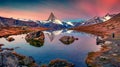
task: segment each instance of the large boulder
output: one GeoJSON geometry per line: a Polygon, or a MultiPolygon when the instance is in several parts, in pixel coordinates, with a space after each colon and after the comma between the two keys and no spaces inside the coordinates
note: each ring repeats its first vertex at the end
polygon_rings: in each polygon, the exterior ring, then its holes
{"type": "Polygon", "coordinates": [[[19,64],[17,56],[16,58],[15,55],[14,55],[9,51],[5,50],[1,52],[0,53],[0,67],[9,67],[7,66],[12,67],[17,67],[19,64]]]}
{"type": "Polygon", "coordinates": [[[12,50],[10,49],[12,48],[2,48],[1,47],[2,51],[0,51],[0,67],[39,67],[35,62],[33,58],[31,57],[25,56],[18,54],[12,50]]]}
{"type": "Polygon", "coordinates": [[[31,45],[36,47],[40,47],[44,45],[44,41],[45,37],[43,32],[39,31],[35,32],[32,32],[28,34],[27,34],[25,38],[27,42],[31,45]]]}

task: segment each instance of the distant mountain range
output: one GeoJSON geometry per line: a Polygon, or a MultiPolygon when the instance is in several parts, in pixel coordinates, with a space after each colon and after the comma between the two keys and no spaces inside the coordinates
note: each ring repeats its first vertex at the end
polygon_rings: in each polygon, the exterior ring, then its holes
{"type": "Polygon", "coordinates": [[[27,26],[34,27],[38,27],[38,24],[32,21],[24,21],[17,19],[10,18],[0,17],[0,27],[11,27],[15,26],[13,27],[20,26],[27,26]]]}
{"type": "Polygon", "coordinates": [[[14,27],[18,26],[22,26],[37,27],[43,27],[50,28],[54,30],[56,30],[70,28],[81,26],[85,26],[99,23],[104,22],[112,18],[115,14],[110,15],[112,14],[107,14],[103,17],[94,17],[91,19],[87,21],[81,21],[83,22],[79,21],[81,22],[75,22],[63,21],[59,20],[51,11],[51,13],[47,20],[43,21],[37,21],[22,19],[16,19],[10,18],[0,17],[0,27],[7,27],[16,26],[14,27]]]}
{"type": "Polygon", "coordinates": [[[110,19],[117,14],[111,14],[107,13],[104,17],[98,17],[96,16],[86,21],[81,24],[83,26],[84,25],[85,26],[95,24],[104,22],[110,19]]]}
{"type": "Polygon", "coordinates": [[[37,27],[43,27],[50,28],[55,30],[69,28],[77,26],[78,26],[82,23],[76,22],[77,23],[67,22],[61,21],[55,17],[53,13],[51,13],[48,19],[44,21],[35,21],[23,19],[16,19],[10,18],[0,17],[0,27],[9,27],[13,26],[11,27],[16,26],[14,27],[19,26],[24,26],[37,27]]]}

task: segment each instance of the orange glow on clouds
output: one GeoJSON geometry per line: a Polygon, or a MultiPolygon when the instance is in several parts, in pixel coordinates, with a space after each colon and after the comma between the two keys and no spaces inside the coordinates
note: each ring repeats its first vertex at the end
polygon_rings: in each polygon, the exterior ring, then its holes
{"type": "Polygon", "coordinates": [[[48,15],[40,12],[34,12],[30,11],[18,10],[12,10],[4,9],[0,9],[0,16],[7,17],[12,17],[17,19],[18,18],[26,19],[39,20],[44,20],[48,18],[45,18],[49,16],[48,15]]]}

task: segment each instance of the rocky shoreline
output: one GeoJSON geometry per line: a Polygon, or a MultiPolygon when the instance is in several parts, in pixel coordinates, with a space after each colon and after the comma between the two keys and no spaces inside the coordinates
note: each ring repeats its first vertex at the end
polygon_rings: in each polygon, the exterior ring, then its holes
{"type": "Polygon", "coordinates": [[[0,44],[0,67],[39,67],[35,62],[35,60],[31,57],[29,55],[29,57],[21,55],[16,53],[13,48],[1,48],[1,46],[5,46],[2,44],[0,44]]]}
{"type": "Polygon", "coordinates": [[[40,66],[40,64],[39,66],[31,56],[27,56],[21,55],[15,52],[14,49],[15,48],[3,48],[1,47],[5,45],[4,44],[0,44],[0,67],[74,67],[75,65],[74,64],[69,62],[65,60],[59,59],[55,59],[50,61],[49,64],[45,64],[40,66]]]}
{"type": "Polygon", "coordinates": [[[117,38],[109,38],[105,39],[105,42],[101,45],[101,49],[100,50],[96,52],[92,52],[88,53],[88,55],[86,59],[86,62],[89,67],[120,67],[120,48],[119,50],[120,46],[119,38],[115,37],[117,38]]]}

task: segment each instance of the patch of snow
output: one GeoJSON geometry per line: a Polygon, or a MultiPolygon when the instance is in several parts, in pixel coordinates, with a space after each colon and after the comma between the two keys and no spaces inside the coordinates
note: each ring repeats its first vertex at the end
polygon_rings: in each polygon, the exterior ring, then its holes
{"type": "Polygon", "coordinates": [[[56,19],[55,19],[53,23],[58,24],[64,25],[63,24],[60,20],[56,19]]]}
{"type": "Polygon", "coordinates": [[[69,25],[73,26],[75,25],[70,22],[65,22],[69,25]]]}

